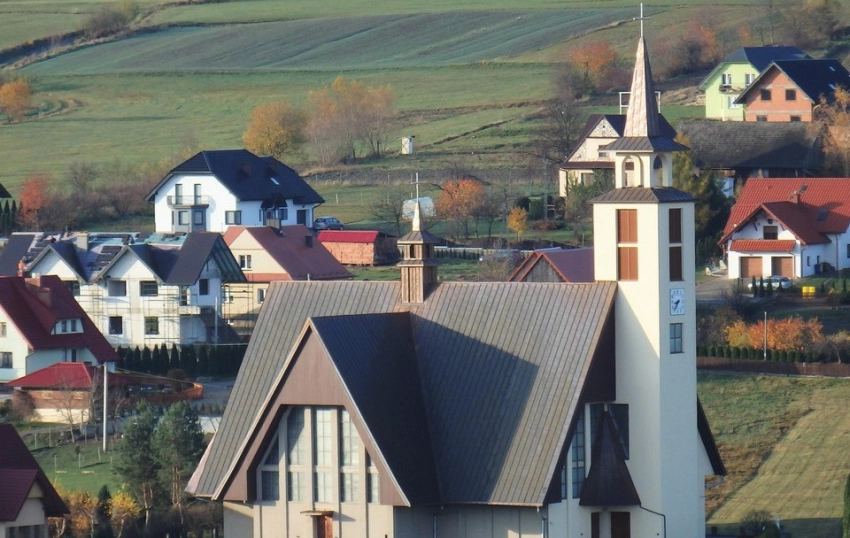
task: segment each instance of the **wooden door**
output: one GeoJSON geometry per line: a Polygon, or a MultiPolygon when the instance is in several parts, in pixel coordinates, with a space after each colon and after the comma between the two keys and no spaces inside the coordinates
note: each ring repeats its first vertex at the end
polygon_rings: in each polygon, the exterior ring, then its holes
{"type": "Polygon", "coordinates": [[[316,522],[317,532],[316,534],[317,538],[334,538],[333,527],[333,520],[332,515],[328,514],[329,515],[321,515],[316,518],[316,522]]]}
{"type": "Polygon", "coordinates": [[[758,277],[763,276],[762,263],[762,259],[759,257],[742,257],[740,260],[740,278],[749,278],[756,275],[758,277]]]}
{"type": "Polygon", "coordinates": [[[630,512],[611,512],[611,538],[630,538],[630,512]]]}
{"type": "Polygon", "coordinates": [[[793,278],[793,258],[787,256],[779,257],[781,256],[776,256],[771,259],[772,265],[772,275],[781,276],[791,278],[793,278]]]}

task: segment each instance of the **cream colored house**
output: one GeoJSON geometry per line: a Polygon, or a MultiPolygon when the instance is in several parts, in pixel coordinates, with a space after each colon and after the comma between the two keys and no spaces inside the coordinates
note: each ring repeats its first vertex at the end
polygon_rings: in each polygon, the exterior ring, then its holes
{"type": "Polygon", "coordinates": [[[695,289],[694,268],[694,198],[672,187],[672,152],[682,147],[660,132],[648,62],[641,37],[624,137],[607,146],[615,157],[616,189],[594,200],[595,281],[584,284],[439,282],[434,251],[436,239],[423,229],[417,212],[410,233],[399,239],[401,282],[273,282],[220,427],[188,485],[190,493],[223,502],[226,536],[413,538],[518,537],[523,538],[705,536],[704,475],[725,473],[696,394],[695,289]]]}

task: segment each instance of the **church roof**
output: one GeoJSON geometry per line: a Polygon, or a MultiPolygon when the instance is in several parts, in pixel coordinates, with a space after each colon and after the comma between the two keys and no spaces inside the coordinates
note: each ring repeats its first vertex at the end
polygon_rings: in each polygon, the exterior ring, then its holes
{"type": "Polygon", "coordinates": [[[626,187],[611,190],[591,200],[590,203],[609,203],[614,202],[643,203],[673,203],[690,202],[694,201],[693,196],[689,194],[672,187],[654,187],[650,188],[638,187],[626,187]]]}
{"type": "Polygon", "coordinates": [[[194,480],[195,494],[220,498],[269,397],[293,355],[281,350],[296,350],[305,320],[311,320],[370,434],[386,443],[398,443],[387,452],[407,454],[423,462],[433,452],[434,481],[405,479],[408,470],[388,453],[386,463],[406,498],[453,503],[496,503],[539,506],[548,492],[590,373],[599,353],[613,360],[609,333],[616,282],[569,285],[517,283],[442,283],[423,304],[401,304],[398,282],[276,282],[271,285],[219,432],[194,480]],[[379,410],[375,398],[394,398],[390,395],[372,395],[365,388],[403,386],[402,394],[422,394],[424,414],[402,400],[383,401],[379,410]],[[428,436],[426,445],[421,437],[398,436],[389,410],[403,415],[428,436]],[[406,373],[393,375],[379,362],[390,357],[413,362],[406,373]],[[427,484],[438,485],[439,499],[427,484]]]}

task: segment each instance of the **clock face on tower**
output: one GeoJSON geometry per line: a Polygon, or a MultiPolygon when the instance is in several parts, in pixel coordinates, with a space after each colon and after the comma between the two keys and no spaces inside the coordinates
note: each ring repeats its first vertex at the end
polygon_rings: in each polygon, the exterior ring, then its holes
{"type": "Polygon", "coordinates": [[[683,288],[672,288],[670,291],[670,315],[684,315],[685,311],[685,294],[683,288]]]}

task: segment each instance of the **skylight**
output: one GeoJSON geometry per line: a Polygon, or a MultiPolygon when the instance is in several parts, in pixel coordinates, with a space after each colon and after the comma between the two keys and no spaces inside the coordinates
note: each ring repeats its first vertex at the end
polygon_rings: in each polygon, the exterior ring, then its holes
{"type": "Polygon", "coordinates": [[[279,186],[280,184],[278,180],[275,177],[271,176],[270,175],[270,179],[274,184],[279,186]]]}

